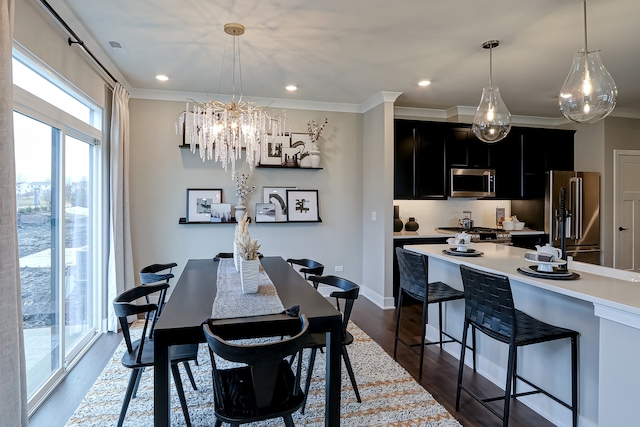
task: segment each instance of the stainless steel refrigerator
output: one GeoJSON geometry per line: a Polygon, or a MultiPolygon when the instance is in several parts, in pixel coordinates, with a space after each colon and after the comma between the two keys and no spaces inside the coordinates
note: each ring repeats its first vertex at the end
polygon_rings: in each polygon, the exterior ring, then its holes
{"type": "Polygon", "coordinates": [[[557,247],[561,247],[560,220],[560,192],[562,187],[566,189],[565,205],[568,212],[566,223],[566,248],[568,256],[572,256],[574,260],[595,264],[600,264],[600,174],[596,172],[558,171],[547,172],[544,199],[512,201],[512,214],[516,214],[519,220],[526,222],[528,227],[535,229],[543,229],[549,242],[557,247]]]}

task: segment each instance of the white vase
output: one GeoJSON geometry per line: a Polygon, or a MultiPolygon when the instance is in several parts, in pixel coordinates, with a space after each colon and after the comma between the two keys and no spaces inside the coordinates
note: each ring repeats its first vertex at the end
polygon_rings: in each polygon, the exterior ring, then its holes
{"type": "Polygon", "coordinates": [[[246,206],[244,205],[237,205],[233,208],[235,208],[235,218],[237,222],[240,222],[243,218],[245,214],[246,210],[246,206]]]}
{"type": "Polygon", "coordinates": [[[319,167],[320,157],[320,155],[319,157],[320,152],[316,150],[312,150],[314,151],[309,151],[310,167],[315,168],[319,167]]]}
{"type": "Polygon", "coordinates": [[[242,259],[240,262],[240,272],[242,291],[245,295],[246,294],[256,293],[258,289],[259,279],[259,273],[260,261],[259,259],[253,260],[246,260],[242,259]]]}
{"type": "Polygon", "coordinates": [[[240,258],[238,255],[237,245],[236,244],[234,239],[233,248],[233,254],[234,264],[236,271],[240,272],[240,258]]]}

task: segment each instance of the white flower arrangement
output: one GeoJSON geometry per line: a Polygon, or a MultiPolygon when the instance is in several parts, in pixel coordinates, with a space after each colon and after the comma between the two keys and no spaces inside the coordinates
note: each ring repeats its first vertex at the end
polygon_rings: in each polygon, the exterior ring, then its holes
{"type": "Polygon", "coordinates": [[[328,123],[328,118],[325,117],[325,119],[322,125],[318,125],[318,123],[314,120],[307,119],[308,129],[308,133],[311,143],[311,150],[318,151],[318,141],[325,127],[328,123]]]}
{"type": "Polygon", "coordinates": [[[249,174],[245,173],[240,174],[236,172],[234,178],[236,185],[236,195],[239,200],[244,200],[250,193],[254,191],[255,186],[249,186],[248,184],[249,174]]]}
{"type": "Polygon", "coordinates": [[[248,215],[246,212],[244,216],[236,226],[234,238],[238,257],[243,260],[258,260],[258,251],[261,246],[256,239],[251,239],[248,227],[249,221],[248,215]]]}

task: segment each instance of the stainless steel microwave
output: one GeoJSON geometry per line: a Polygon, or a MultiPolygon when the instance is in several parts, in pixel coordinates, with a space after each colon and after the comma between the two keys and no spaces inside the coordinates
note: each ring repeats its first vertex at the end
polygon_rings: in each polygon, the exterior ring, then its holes
{"type": "Polygon", "coordinates": [[[491,169],[479,169],[457,168],[451,168],[450,184],[451,188],[450,197],[495,197],[495,170],[491,169]]]}

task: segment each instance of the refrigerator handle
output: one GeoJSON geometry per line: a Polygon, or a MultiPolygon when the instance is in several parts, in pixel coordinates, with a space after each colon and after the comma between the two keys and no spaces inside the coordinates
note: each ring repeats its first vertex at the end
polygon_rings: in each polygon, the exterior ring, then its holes
{"type": "Polygon", "coordinates": [[[569,208],[573,217],[572,223],[570,228],[571,232],[567,237],[574,239],[578,239],[578,230],[580,219],[578,204],[579,194],[580,194],[579,187],[578,178],[572,176],[569,181],[570,182],[569,189],[569,208]]]}
{"type": "Polygon", "coordinates": [[[584,221],[583,214],[583,180],[580,176],[577,180],[577,198],[576,200],[577,204],[576,208],[577,212],[576,225],[576,235],[578,239],[583,239],[583,219],[584,221]]]}

